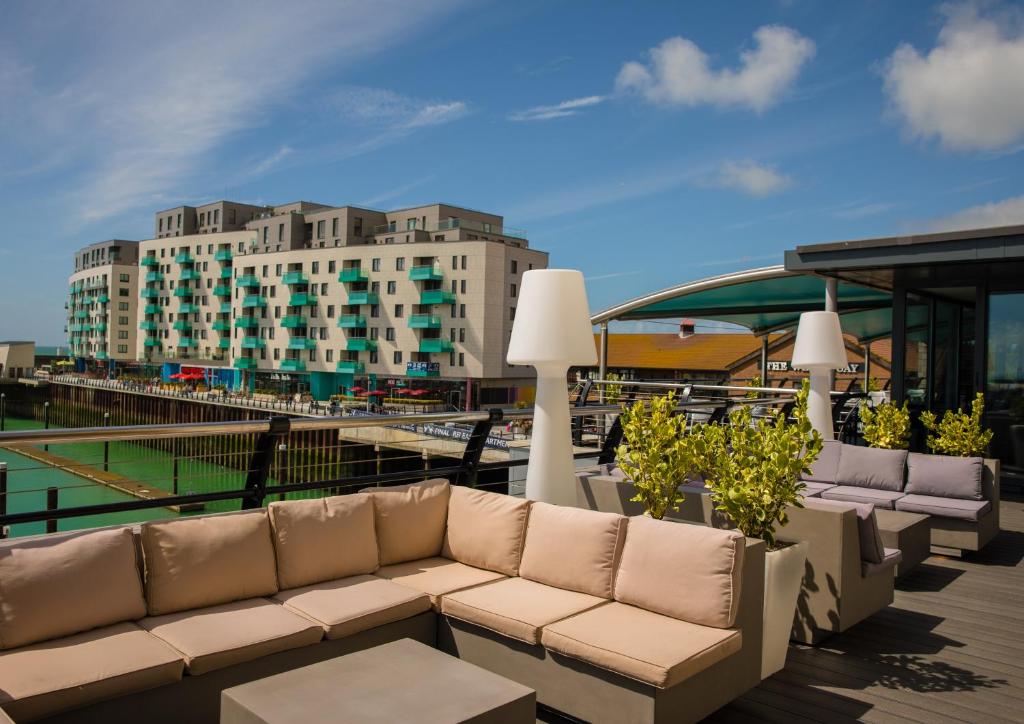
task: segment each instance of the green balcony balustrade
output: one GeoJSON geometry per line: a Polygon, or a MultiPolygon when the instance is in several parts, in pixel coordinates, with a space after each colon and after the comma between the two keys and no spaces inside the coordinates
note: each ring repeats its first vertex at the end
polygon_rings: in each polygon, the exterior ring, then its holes
{"type": "Polygon", "coordinates": [[[144,341],[144,346],[152,348],[153,347],[158,347],[156,348],[162,347],[162,342],[158,339],[150,337],[144,341]]]}
{"type": "Polygon", "coordinates": [[[266,298],[260,295],[248,295],[243,298],[242,303],[242,308],[250,308],[265,307],[267,306],[267,302],[266,298]]]}
{"type": "Polygon", "coordinates": [[[293,337],[289,342],[287,348],[294,350],[306,350],[315,349],[318,341],[309,337],[293,337]]]}
{"type": "Polygon", "coordinates": [[[75,313],[75,319],[86,319],[89,315],[87,310],[77,310],[75,313]]]}
{"type": "Polygon", "coordinates": [[[147,315],[158,314],[162,311],[162,307],[157,304],[147,304],[143,309],[143,313],[147,315]]]}
{"type": "Polygon", "coordinates": [[[244,288],[260,288],[260,281],[255,275],[243,275],[236,280],[236,286],[244,288]]]}
{"type": "Polygon", "coordinates": [[[366,282],[368,278],[361,268],[357,267],[343,268],[339,273],[338,280],[340,282],[366,282]]]}
{"type": "Polygon", "coordinates": [[[93,326],[93,331],[100,332],[107,332],[107,323],[100,323],[93,326]]]}
{"type": "Polygon", "coordinates": [[[378,346],[377,341],[366,338],[348,338],[346,341],[346,351],[376,351],[378,346]]]}
{"type": "Polygon", "coordinates": [[[364,291],[354,291],[348,293],[347,300],[347,304],[352,305],[363,305],[367,304],[372,305],[379,303],[379,296],[377,293],[364,291]]]}
{"type": "Polygon", "coordinates": [[[234,324],[235,328],[259,328],[259,320],[257,317],[249,316],[242,316],[235,319],[234,324]]]}
{"type": "Polygon", "coordinates": [[[232,311],[232,306],[231,302],[221,302],[218,311],[222,314],[230,314],[232,311]]]}
{"type": "Polygon", "coordinates": [[[281,326],[287,328],[297,328],[306,327],[308,324],[306,317],[299,315],[287,315],[281,321],[281,326]]]}
{"type": "Polygon", "coordinates": [[[175,257],[175,262],[179,264],[194,264],[195,260],[190,252],[179,252],[175,257]]]}
{"type": "Polygon", "coordinates": [[[315,305],[318,301],[316,295],[306,292],[292,294],[289,299],[288,305],[294,307],[315,305]]]}
{"type": "Polygon", "coordinates": [[[282,282],[287,285],[308,284],[309,282],[308,276],[303,271],[291,271],[284,274],[282,282]]]}
{"type": "Polygon", "coordinates": [[[200,313],[200,307],[193,303],[189,302],[185,302],[180,305],[179,310],[178,310],[180,314],[200,313]]]}
{"type": "Polygon", "coordinates": [[[227,285],[218,285],[213,289],[213,293],[215,296],[228,297],[232,296],[232,288],[227,285]]]}
{"type": "Polygon", "coordinates": [[[97,302],[100,304],[105,304],[109,303],[109,296],[106,294],[102,294],[97,297],[97,302]]]}
{"type": "Polygon", "coordinates": [[[455,294],[444,290],[429,290],[421,292],[419,304],[424,305],[448,305],[454,303],[456,299],[455,294]]]}
{"type": "Polygon", "coordinates": [[[139,323],[139,329],[144,330],[153,330],[157,329],[157,322],[150,320],[146,320],[139,323]]]}
{"type": "Polygon", "coordinates": [[[365,363],[357,360],[339,360],[336,365],[336,371],[342,373],[361,374],[365,372],[365,363]]]}
{"type": "Polygon", "coordinates": [[[337,326],[340,328],[365,328],[367,325],[366,317],[363,315],[340,315],[337,326]]]}
{"type": "Polygon", "coordinates": [[[104,351],[100,351],[96,352],[95,357],[98,360],[107,360],[108,358],[108,353],[104,351]]]}
{"type": "Polygon", "coordinates": [[[233,274],[232,273],[232,269],[229,267],[225,267],[220,270],[219,275],[219,279],[231,279],[233,274]]]}
{"type": "Polygon", "coordinates": [[[264,339],[257,337],[244,337],[241,343],[241,347],[244,349],[262,349],[266,347],[266,342],[264,339]]]}
{"type": "Polygon", "coordinates": [[[198,281],[202,278],[198,270],[192,269],[186,269],[181,272],[178,280],[184,282],[189,281],[198,281]]]}
{"type": "Polygon", "coordinates": [[[231,261],[233,257],[232,250],[224,248],[226,249],[220,249],[216,251],[214,256],[215,260],[220,262],[231,261]]]}
{"type": "Polygon", "coordinates": [[[257,359],[250,357],[240,357],[235,359],[233,365],[235,369],[246,370],[255,370],[257,367],[257,359]]]}
{"type": "Polygon", "coordinates": [[[223,338],[219,340],[217,345],[219,349],[230,349],[231,341],[229,338],[223,338]]]}
{"type": "Polygon", "coordinates": [[[146,283],[159,282],[164,280],[164,274],[159,271],[150,271],[146,273],[144,278],[146,283]]]}
{"type": "Polygon", "coordinates": [[[140,261],[140,265],[144,267],[152,267],[159,266],[160,263],[157,257],[153,256],[144,256],[140,261]]]}
{"type": "Polygon", "coordinates": [[[418,314],[409,316],[408,327],[415,329],[439,329],[442,325],[441,318],[436,315],[431,315],[418,314]]]}
{"type": "Polygon", "coordinates": [[[230,331],[231,327],[230,320],[224,319],[217,319],[212,323],[212,328],[217,331],[230,331]]]}
{"type": "Polygon", "coordinates": [[[196,290],[191,288],[185,287],[179,287],[174,290],[174,297],[186,297],[190,298],[195,296],[196,290]]]}
{"type": "Polygon", "coordinates": [[[418,351],[424,353],[446,353],[453,351],[453,345],[451,341],[447,339],[437,338],[420,339],[418,351]]]}
{"type": "Polygon", "coordinates": [[[300,372],[305,370],[306,368],[305,362],[301,360],[293,358],[286,358],[280,362],[280,369],[283,371],[289,371],[300,372]]]}
{"type": "Polygon", "coordinates": [[[194,348],[198,346],[198,341],[191,337],[181,337],[178,341],[176,346],[180,348],[194,348]]]}
{"type": "Polygon", "coordinates": [[[415,281],[438,281],[443,280],[443,273],[437,268],[433,266],[413,266],[409,272],[409,279],[415,281]]]}
{"type": "Polygon", "coordinates": [[[89,282],[86,287],[89,290],[105,290],[107,286],[106,281],[100,280],[89,282]]]}
{"type": "Polygon", "coordinates": [[[173,329],[180,330],[191,331],[193,327],[192,323],[188,320],[184,320],[178,319],[173,324],[173,329]]]}
{"type": "Polygon", "coordinates": [[[152,288],[147,288],[140,291],[140,297],[147,299],[155,299],[159,297],[159,290],[152,288]]]}

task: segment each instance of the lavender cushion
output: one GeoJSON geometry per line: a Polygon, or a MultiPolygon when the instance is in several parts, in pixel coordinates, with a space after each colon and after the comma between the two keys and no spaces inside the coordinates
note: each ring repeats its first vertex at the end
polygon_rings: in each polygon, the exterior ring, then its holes
{"type": "Polygon", "coordinates": [[[819,495],[824,499],[858,503],[871,503],[875,508],[893,509],[894,502],[904,497],[905,493],[852,486],[836,486],[823,490],[819,495]]]}
{"type": "Polygon", "coordinates": [[[904,450],[891,450],[863,447],[843,444],[841,450],[835,483],[842,486],[851,486],[896,492],[903,491],[905,466],[908,453],[904,450]]]}
{"type": "Polygon", "coordinates": [[[905,492],[909,494],[954,498],[970,500],[982,500],[982,478],[984,465],[982,457],[971,457],[967,458],[911,453],[908,459],[908,479],[905,492]]]}
{"type": "Polygon", "coordinates": [[[818,458],[812,466],[810,472],[802,476],[802,480],[809,482],[831,484],[835,484],[837,470],[839,465],[840,453],[842,444],[836,441],[825,441],[818,458]]]}
{"type": "Polygon", "coordinates": [[[875,507],[869,503],[844,502],[824,499],[815,499],[811,507],[831,507],[843,510],[853,508],[857,516],[860,551],[861,560],[867,563],[876,564],[882,563],[885,557],[885,551],[875,515],[875,507]]]}

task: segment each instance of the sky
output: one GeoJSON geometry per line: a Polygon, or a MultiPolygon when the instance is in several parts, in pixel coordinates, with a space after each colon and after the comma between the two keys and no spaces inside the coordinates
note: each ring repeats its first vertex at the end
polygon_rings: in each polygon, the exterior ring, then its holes
{"type": "Polygon", "coordinates": [[[502,214],[507,226],[525,230],[532,246],[550,252],[550,266],[583,270],[593,311],[683,281],[782,262],[782,252],[799,244],[1024,222],[1024,4],[993,0],[976,2],[759,0],[722,3],[438,0],[173,2],[8,0],[0,39],[0,338],[63,342],[64,302],[75,248],[109,238],[151,238],[155,210],[222,199],[270,205],[298,200],[392,208],[443,202],[502,214]]]}

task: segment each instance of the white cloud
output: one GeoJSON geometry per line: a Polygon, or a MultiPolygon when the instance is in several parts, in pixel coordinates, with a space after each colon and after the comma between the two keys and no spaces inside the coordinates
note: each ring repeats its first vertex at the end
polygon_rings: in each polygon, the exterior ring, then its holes
{"type": "Polygon", "coordinates": [[[453,101],[423,100],[402,95],[386,89],[357,86],[344,86],[335,90],[330,101],[339,119],[390,130],[404,129],[408,130],[450,122],[466,115],[470,109],[464,101],[453,101]]]}
{"type": "Polygon", "coordinates": [[[995,202],[969,207],[949,216],[934,220],[926,226],[930,231],[947,231],[963,229],[995,227],[1024,224],[1024,196],[1018,196],[995,202]]]}
{"type": "Polygon", "coordinates": [[[890,210],[896,207],[896,203],[886,202],[869,202],[865,203],[857,203],[845,204],[838,208],[833,212],[833,216],[837,218],[850,220],[864,218],[880,214],[890,210]]]}
{"type": "Polygon", "coordinates": [[[777,25],[759,27],[754,33],[755,47],[741,52],[739,69],[728,68],[714,69],[707,54],[692,41],[679,36],[670,38],[649,51],[650,59],[648,64],[632,61],[622,66],[616,81],[616,89],[622,92],[636,92],[652,103],[683,106],[710,105],[720,107],[743,107],[762,112],[777,103],[792,86],[802,67],[815,53],[814,43],[791,28],[777,25]]]}
{"type": "Polygon", "coordinates": [[[575,115],[579,113],[581,109],[598,105],[606,100],[605,96],[593,95],[564,101],[554,105],[538,106],[512,113],[508,116],[509,120],[518,122],[547,120],[575,115]]]}
{"type": "Polygon", "coordinates": [[[982,17],[974,3],[945,7],[946,21],[939,34],[937,44],[924,55],[908,44],[901,44],[888,60],[885,70],[885,89],[893,109],[913,136],[925,139],[937,139],[947,148],[964,151],[1001,149],[1024,139],[1024,25],[1018,12],[1004,11],[997,16],[982,17]]]}
{"type": "Polygon", "coordinates": [[[769,166],[748,160],[747,161],[729,162],[724,163],[713,177],[708,181],[708,185],[740,191],[748,195],[760,197],[771,195],[782,191],[792,185],[792,179],[769,166]]]}

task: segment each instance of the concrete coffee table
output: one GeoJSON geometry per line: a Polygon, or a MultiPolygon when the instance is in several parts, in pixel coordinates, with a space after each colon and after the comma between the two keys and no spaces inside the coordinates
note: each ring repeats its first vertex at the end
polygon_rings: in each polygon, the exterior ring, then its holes
{"type": "Polygon", "coordinates": [[[930,556],[930,518],[926,515],[894,510],[876,509],[875,514],[883,544],[886,548],[897,548],[902,552],[901,560],[896,569],[896,577],[902,577],[930,556]]]}
{"type": "Polygon", "coordinates": [[[223,690],[221,697],[221,724],[306,724],[310,722],[410,722],[439,723],[467,722],[514,724],[536,722],[536,695],[533,690],[410,639],[404,639],[223,690]]]}

